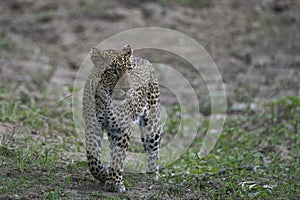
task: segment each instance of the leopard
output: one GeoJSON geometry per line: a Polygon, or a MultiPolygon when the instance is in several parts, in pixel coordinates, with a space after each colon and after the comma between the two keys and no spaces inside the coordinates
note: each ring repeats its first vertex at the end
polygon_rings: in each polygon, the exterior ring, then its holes
{"type": "Polygon", "coordinates": [[[158,80],[151,62],[146,59],[133,55],[133,50],[130,45],[125,45],[123,48],[115,49],[100,50],[96,47],[92,47],[89,56],[92,63],[92,67],[84,85],[83,96],[83,115],[85,127],[85,140],[87,161],[91,175],[104,184],[104,191],[124,193],[126,189],[123,180],[124,163],[129,149],[130,137],[133,131],[134,123],[138,125],[141,133],[141,141],[146,157],[146,174],[158,174],[159,168],[159,159],[160,143],[163,130],[161,120],[160,93],[158,80]],[[101,158],[103,139],[103,134],[107,134],[110,152],[110,158],[106,166],[101,158]]]}

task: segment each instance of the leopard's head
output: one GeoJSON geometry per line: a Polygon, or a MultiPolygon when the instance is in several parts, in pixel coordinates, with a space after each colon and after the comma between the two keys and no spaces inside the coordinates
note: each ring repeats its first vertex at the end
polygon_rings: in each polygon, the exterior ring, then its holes
{"type": "Polygon", "coordinates": [[[101,70],[100,85],[111,93],[111,97],[115,100],[123,100],[129,97],[129,92],[132,86],[129,73],[131,72],[133,68],[130,59],[131,54],[132,56],[132,50],[129,45],[125,45],[123,49],[119,50],[109,49],[110,50],[99,51],[96,47],[92,47],[90,52],[91,60],[96,68],[100,68],[101,70]]]}

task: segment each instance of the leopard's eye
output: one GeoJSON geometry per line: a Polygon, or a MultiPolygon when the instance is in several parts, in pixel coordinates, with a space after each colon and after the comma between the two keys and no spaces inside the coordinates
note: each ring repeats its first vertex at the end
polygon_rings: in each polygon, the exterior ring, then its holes
{"type": "Polygon", "coordinates": [[[131,64],[129,64],[127,69],[129,73],[132,72],[133,68],[131,64]]]}

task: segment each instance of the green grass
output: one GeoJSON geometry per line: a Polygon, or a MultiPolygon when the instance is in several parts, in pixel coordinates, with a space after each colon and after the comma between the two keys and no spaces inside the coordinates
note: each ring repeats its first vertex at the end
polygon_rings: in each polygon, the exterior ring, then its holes
{"type": "Polygon", "coordinates": [[[49,11],[45,12],[39,13],[36,15],[37,21],[42,22],[49,22],[53,20],[56,15],[55,13],[51,11],[49,11]]]}
{"type": "Polygon", "coordinates": [[[232,199],[263,199],[267,198],[286,199],[299,199],[300,169],[299,164],[300,144],[299,131],[300,115],[299,117],[300,100],[299,96],[289,96],[281,99],[273,100],[265,104],[264,112],[256,115],[244,116],[228,117],[222,134],[212,153],[204,158],[197,157],[198,148],[192,148],[179,160],[163,171],[163,180],[165,189],[163,195],[170,193],[174,195],[185,196],[188,194],[193,198],[232,199]],[[253,127],[248,127],[251,121],[253,127]]]}
{"type": "MultiPolygon", "coordinates": [[[[300,199],[300,175],[299,158],[300,152],[299,123],[300,96],[287,96],[280,99],[274,99],[264,103],[263,108],[259,113],[247,112],[243,114],[232,114],[227,117],[224,129],[214,149],[208,156],[199,159],[198,155],[203,137],[197,137],[189,150],[178,160],[161,170],[161,175],[158,181],[141,174],[125,174],[125,184],[129,191],[123,195],[104,192],[99,184],[91,176],[88,172],[84,153],[84,146],[76,136],[71,113],[68,102],[57,102],[50,98],[45,98],[42,91],[41,98],[31,101],[23,96],[12,96],[18,87],[8,86],[0,89],[0,115],[1,127],[8,127],[1,136],[0,153],[0,197],[9,197],[14,195],[42,199],[137,199],[142,198],[133,192],[153,186],[153,188],[143,195],[148,199],[178,199],[182,198],[219,199],[300,199]]],[[[173,134],[177,132],[177,127],[180,120],[175,119],[181,109],[176,107],[170,110],[169,117],[165,127],[166,134],[173,134]]],[[[202,124],[201,130],[205,130],[208,125],[208,116],[202,124]]],[[[246,103],[251,103],[252,98],[248,98],[246,103]]]]}
{"type": "Polygon", "coordinates": [[[38,22],[42,22],[44,23],[52,21],[57,15],[57,14],[55,10],[47,10],[36,14],[36,19],[38,22]]]}
{"type": "Polygon", "coordinates": [[[14,49],[16,45],[12,40],[6,33],[1,31],[0,34],[0,48],[3,49],[12,50],[14,49]]]}

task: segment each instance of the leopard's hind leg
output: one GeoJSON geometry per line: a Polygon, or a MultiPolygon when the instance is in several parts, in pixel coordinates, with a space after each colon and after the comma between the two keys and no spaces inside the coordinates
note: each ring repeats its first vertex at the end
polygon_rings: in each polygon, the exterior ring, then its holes
{"type": "Polygon", "coordinates": [[[162,130],[160,110],[159,99],[159,88],[158,83],[153,82],[149,87],[148,90],[152,92],[147,93],[147,108],[141,116],[140,121],[141,137],[144,149],[147,156],[147,165],[146,172],[150,173],[154,173],[158,174],[159,167],[158,164],[160,145],[162,130]]]}

